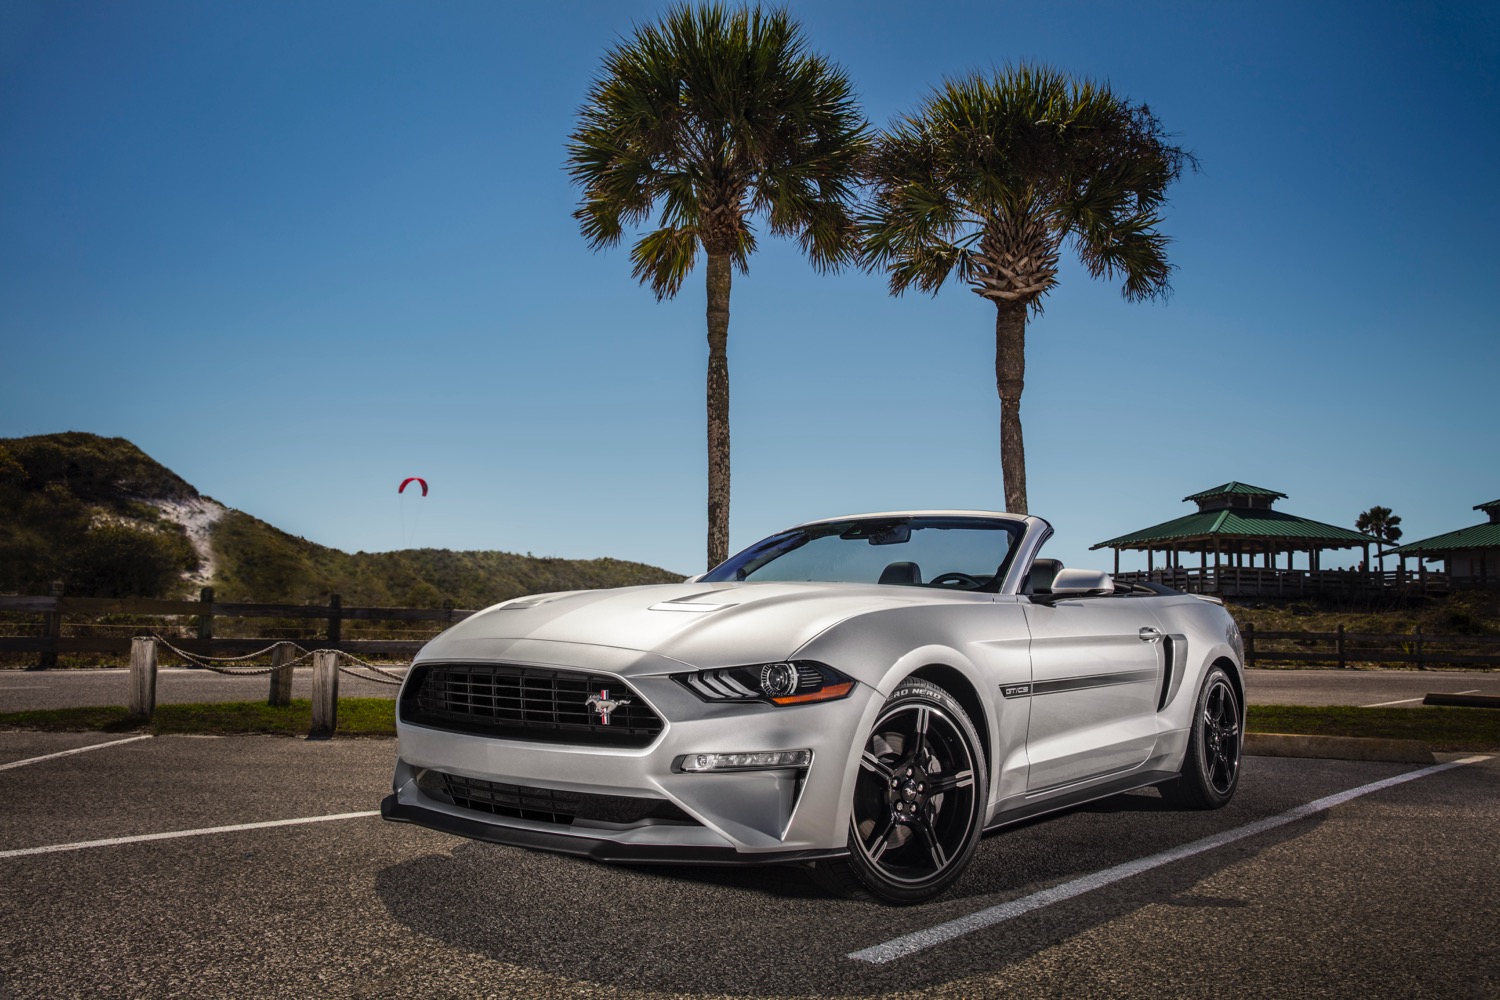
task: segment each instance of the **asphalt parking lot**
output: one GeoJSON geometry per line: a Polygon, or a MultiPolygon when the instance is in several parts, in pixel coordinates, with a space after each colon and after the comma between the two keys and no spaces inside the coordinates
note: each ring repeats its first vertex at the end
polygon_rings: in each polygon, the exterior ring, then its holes
{"type": "Polygon", "coordinates": [[[956,889],[931,904],[902,910],[826,897],[795,870],[624,868],[463,840],[366,816],[81,847],[88,842],[370,812],[386,789],[395,741],[161,737],[132,740],[99,734],[0,733],[0,996],[592,996],[678,995],[1489,997],[1500,995],[1500,873],[1493,842],[1500,825],[1500,761],[1487,759],[1433,771],[1398,764],[1247,757],[1241,793],[1225,811],[1170,812],[1153,791],[1121,796],[988,838],[956,889]],[[851,956],[977,913],[983,926],[884,963],[851,956]],[[1225,842],[1114,880],[1097,875],[1217,835],[1225,842]],[[1361,795],[1258,832],[1245,828],[1350,789],[1361,795]],[[1369,791],[1369,784],[1410,774],[1411,780],[1369,791]]]}

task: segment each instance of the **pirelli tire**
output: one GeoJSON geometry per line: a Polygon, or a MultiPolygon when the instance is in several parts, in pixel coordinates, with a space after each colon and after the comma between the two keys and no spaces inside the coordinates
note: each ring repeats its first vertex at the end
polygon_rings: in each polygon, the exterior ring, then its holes
{"type": "Polygon", "coordinates": [[[982,745],[974,725],[955,698],[935,683],[911,677],[901,683],[886,701],[862,746],[851,811],[847,857],[817,862],[813,872],[824,887],[842,895],[892,905],[911,905],[934,898],[958,879],[969,863],[980,839],[989,790],[982,745]]]}
{"type": "Polygon", "coordinates": [[[1238,787],[1240,764],[1243,748],[1243,711],[1237,690],[1223,667],[1214,666],[1207,673],[1199,690],[1183,765],[1178,777],[1159,786],[1164,799],[1179,808],[1205,810],[1221,808],[1232,799],[1238,787]]]}

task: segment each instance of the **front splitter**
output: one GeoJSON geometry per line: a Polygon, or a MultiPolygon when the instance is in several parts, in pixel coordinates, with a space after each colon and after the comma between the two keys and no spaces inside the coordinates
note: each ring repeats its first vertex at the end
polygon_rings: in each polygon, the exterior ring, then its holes
{"type": "Polygon", "coordinates": [[[786,865],[847,856],[847,850],[831,849],[744,853],[725,847],[626,844],[611,840],[512,827],[459,817],[448,813],[399,802],[394,794],[381,800],[381,817],[387,821],[410,823],[466,838],[505,845],[579,856],[606,863],[739,866],[752,865],[786,865]]]}

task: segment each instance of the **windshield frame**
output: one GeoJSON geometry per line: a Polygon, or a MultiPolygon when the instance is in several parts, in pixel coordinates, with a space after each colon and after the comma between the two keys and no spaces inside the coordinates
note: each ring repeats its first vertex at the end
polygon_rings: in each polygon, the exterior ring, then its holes
{"type": "MultiPolygon", "coordinates": [[[[767,536],[731,557],[697,579],[701,583],[747,583],[787,581],[757,581],[746,577],[766,565],[816,539],[832,535],[860,538],[901,525],[923,528],[961,528],[967,526],[972,530],[998,530],[1008,532],[1010,539],[1004,557],[992,576],[980,587],[973,589],[932,588],[923,583],[916,588],[951,593],[1000,593],[1027,534],[1027,525],[1017,518],[964,512],[948,513],[900,513],[844,517],[808,523],[767,536]]],[[[811,581],[814,582],[876,586],[910,586],[841,580],[811,581]]]]}

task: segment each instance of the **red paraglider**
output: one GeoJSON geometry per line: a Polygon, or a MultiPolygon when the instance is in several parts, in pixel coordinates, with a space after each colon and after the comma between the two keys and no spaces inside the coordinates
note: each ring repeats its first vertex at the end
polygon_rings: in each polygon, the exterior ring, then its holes
{"type": "Polygon", "coordinates": [[[417,477],[407,477],[400,485],[398,489],[398,494],[403,493],[407,486],[414,482],[420,484],[421,488],[421,493],[424,497],[428,495],[428,485],[424,478],[417,477]]]}

